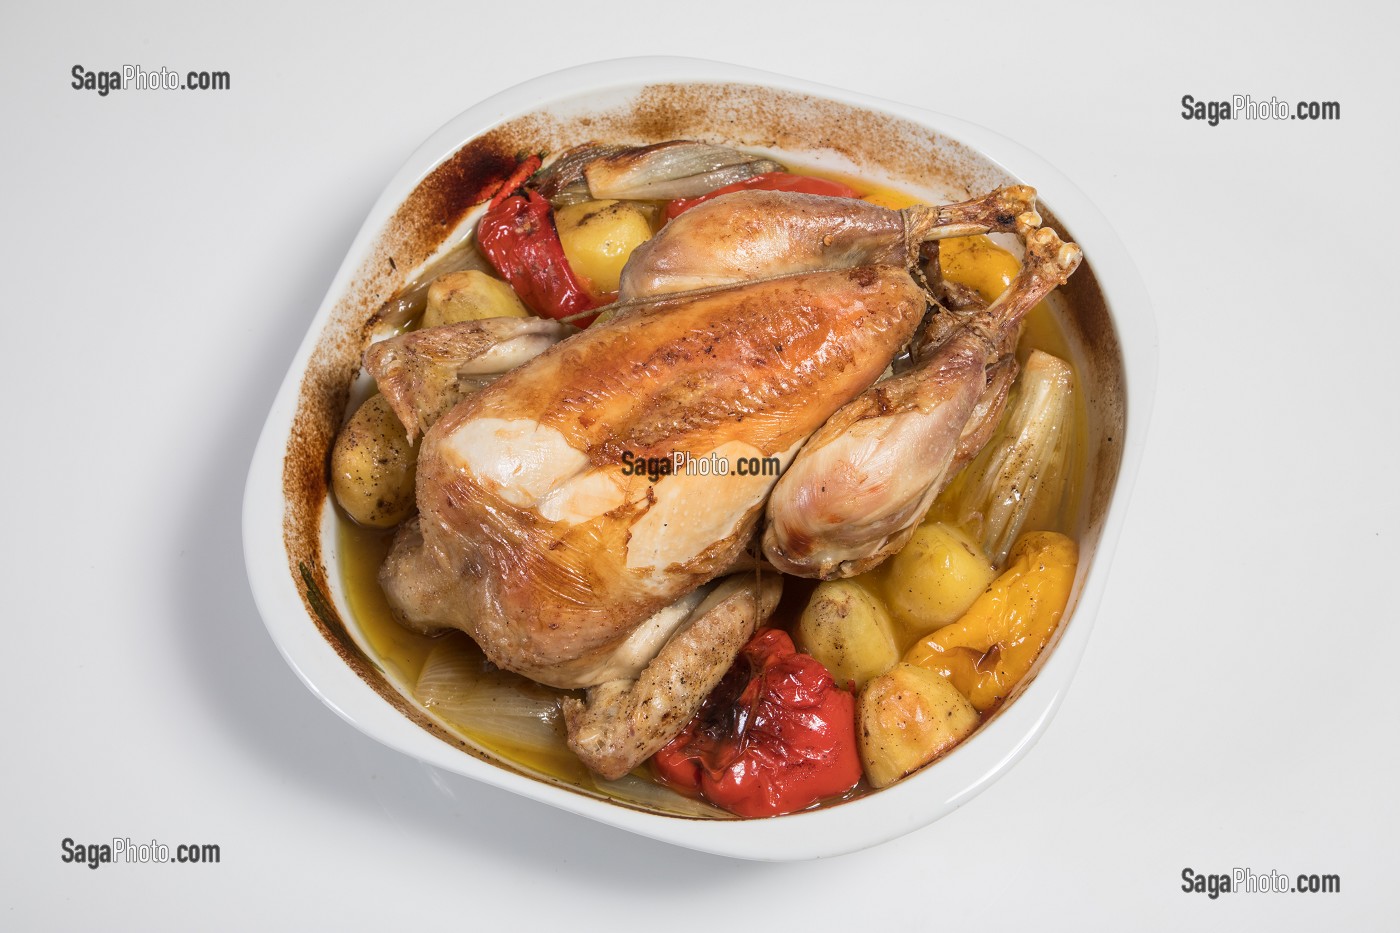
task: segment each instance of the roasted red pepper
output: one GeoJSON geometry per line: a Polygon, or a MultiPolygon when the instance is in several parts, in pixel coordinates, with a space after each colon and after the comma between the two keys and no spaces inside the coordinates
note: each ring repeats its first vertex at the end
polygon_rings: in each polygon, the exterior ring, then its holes
{"type": "Polygon", "coordinates": [[[540,166],[541,158],[533,156],[521,163],[493,197],[477,228],[478,242],[484,254],[530,309],[543,316],[560,319],[597,307],[598,303],[588,293],[570,267],[563,250],[548,200],[535,190],[521,187],[540,166]]]}
{"type": "Polygon", "coordinates": [[[789,191],[822,195],[853,198],[860,197],[857,191],[842,183],[827,179],[776,171],[761,174],[717,189],[707,194],[691,198],[673,199],[666,205],[665,216],[668,221],[689,208],[721,195],[742,190],[766,190],[789,191]]]}
{"type": "Polygon", "coordinates": [[[743,816],[770,816],[804,809],[819,801],[850,791],[862,776],[856,743],[853,696],[838,687],[825,667],[809,656],[797,653],[790,637],[779,629],[763,629],[745,646],[737,660],[683,732],[654,756],[651,764],[659,777],[684,792],[697,793],[722,808],[743,816]]]}

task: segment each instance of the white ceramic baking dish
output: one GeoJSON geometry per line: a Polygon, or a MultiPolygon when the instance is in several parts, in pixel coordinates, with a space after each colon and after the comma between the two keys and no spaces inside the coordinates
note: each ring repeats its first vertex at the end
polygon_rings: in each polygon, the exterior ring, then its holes
{"type": "Polygon", "coordinates": [[[1107,221],[1074,185],[1029,150],[980,127],[939,114],[750,69],[692,59],[634,58],[576,67],[531,80],[471,107],[424,142],[394,177],[369,214],[309,328],[272,407],[251,464],[244,502],[244,546],[248,573],[260,613],[280,651],[308,687],[338,714],[373,738],[420,760],[646,836],[709,852],[755,859],[802,859],[848,852],[890,839],[938,819],[986,788],[1029,750],[1058,708],[1086,645],[1142,446],[1156,375],[1156,329],[1140,278],[1107,221]],[[1090,460],[1080,524],[1081,563],[1066,622],[1018,694],[970,738],[942,760],[891,787],[838,806],[764,820],[692,820],[630,807],[528,774],[494,758],[431,718],[367,654],[340,582],[334,509],[327,502],[325,457],[341,423],[373,312],[429,259],[468,233],[481,197],[516,151],[555,150],[590,139],[643,143],[685,137],[769,150],[794,163],[855,172],[949,201],[1017,180],[1037,187],[1047,223],[1084,247],[1085,264],[1063,291],[1059,307],[1088,401],[1090,460]]]}

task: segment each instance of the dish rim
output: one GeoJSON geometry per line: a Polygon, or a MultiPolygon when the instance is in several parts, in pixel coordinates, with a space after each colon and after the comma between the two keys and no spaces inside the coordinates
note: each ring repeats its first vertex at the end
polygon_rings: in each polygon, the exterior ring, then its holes
{"type": "Polygon", "coordinates": [[[1025,755],[1057,712],[1080,661],[1095,620],[1143,450],[1155,390],[1157,345],[1155,318],[1137,269],[1108,221],[1076,186],[1030,150],[983,127],[945,114],[756,69],[694,58],[640,57],[589,63],[542,75],[490,96],[447,122],[419,146],[396,173],[370,211],[312,320],[273,402],[250,465],[243,506],[244,558],[256,605],[279,652],[311,692],[343,719],[379,742],[431,765],[651,838],[715,854],[762,860],[796,860],[843,854],[878,844],[936,821],[984,790],[1025,755]],[[938,764],[892,786],[838,806],[765,820],[700,820],[656,814],[580,794],[475,758],[425,730],[390,705],[341,658],[309,617],[288,565],[283,535],[283,457],[298,402],[301,381],[336,302],[347,290],[389,218],[428,173],[469,141],[505,121],[589,93],[600,94],[659,84],[744,84],[807,95],[903,119],[965,145],[1017,178],[1031,178],[1092,261],[1118,339],[1124,378],[1124,427],[1118,475],[1106,507],[1093,559],[1088,564],[1069,624],[1029,685],[990,722],[938,764]]]}

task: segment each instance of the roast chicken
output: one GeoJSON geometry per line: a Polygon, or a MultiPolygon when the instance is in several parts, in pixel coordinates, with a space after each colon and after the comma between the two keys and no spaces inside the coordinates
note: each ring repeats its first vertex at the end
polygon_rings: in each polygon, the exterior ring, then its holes
{"type": "Polygon", "coordinates": [[[750,190],[716,197],[675,218],[628,260],[612,315],[583,331],[529,319],[480,321],[393,338],[371,348],[366,364],[410,432],[425,431],[416,468],[419,517],[401,528],[380,577],[399,619],[420,631],[464,630],[498,666],[559,688],[587,688],[586,699],[564,703],[570,746],[604,778],[624,775],[678,733],[779,600],[781,571],[820,578],[860,573],[900,547],[947,480],[987,439],[1000,414],[1013,373],[1016,335],[1025,312],[1075,269],[1079,249],[1038,226],[1033,190],[1018,186],[958,205],[890,210],[860,200],[750,190]],[[1001,299],[984,308],[939,307],[921,270],[921,245],[945,236],[1016,232],[1027,242],[1024,270],[1001,299]],[[892,377],[888,367],[903,352],[910,366],[892,377]]]}

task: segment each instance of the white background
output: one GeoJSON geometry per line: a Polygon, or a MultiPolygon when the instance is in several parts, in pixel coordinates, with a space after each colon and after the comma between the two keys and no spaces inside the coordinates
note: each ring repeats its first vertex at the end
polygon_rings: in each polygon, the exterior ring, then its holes
{"type": "Polygon", "coordinates": [[[186,2],[119,11],[111,4],[0,13],[0,258],[6,319],[3,579],[5,748],[0,778],[0,925],[8,929],[386,928],[924,929],[1378,928],[1392,924],[1397,898],[1397,544],[1394,245],[1398,18],[1393,5],[1184,3],[1071,8],[1058,4],[587,3],[326,6],[301,10],[281,1],[198,15],[186,2]],[[873,850],[820,863],[750,864],[673,849],[424,767],[360,735],[317,702],[282,662],[256,615],[242,567],[239,521],[243,477],[261,424],[292,353],[370,205],[403,159],[442,122],[484,97],[546,70],[633,54],[688,54],[760,67],[946,112],[1022,141],[1073,179],[1115,224],[1140,268],[1159,317],[1161,374],[1149,444],[1094,634],[1072,692],[1042,742],[996,786],[941,822],[873,850]],[[80,867],[59,862],[61,838],[219,842],[220,865],[80,867]],[[1340,101],[1341,122],[1203,125],[1180,118],[1185,94],[1340,101]],[[71,66],[229,70],[229,93],[81,93],[68,87],[71,66]],[[1183,869],[1339,873],[1342,894],[1198,897],[1179,890],[1183,869]]]}

